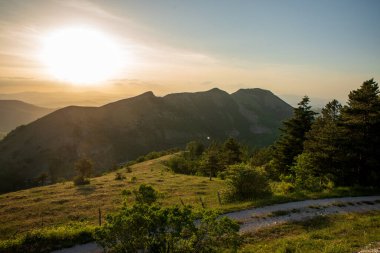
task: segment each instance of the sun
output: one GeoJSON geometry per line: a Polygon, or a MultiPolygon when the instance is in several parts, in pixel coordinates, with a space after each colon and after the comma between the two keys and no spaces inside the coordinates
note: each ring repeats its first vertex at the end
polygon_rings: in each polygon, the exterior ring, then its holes
{"type": "Polygon", "coordinates": [[[42,42],[43,46],[41,51],[40,58],[47,68],[48,72],[58,79],[72,83],[82,85],[91,85],[98,84],[112,78],[118,74],[123,67],[123,53],[120,47],[107,35],[99,31],[86,27],[73,27],[62,29],[55,31],[43,38],[42,42]]]}

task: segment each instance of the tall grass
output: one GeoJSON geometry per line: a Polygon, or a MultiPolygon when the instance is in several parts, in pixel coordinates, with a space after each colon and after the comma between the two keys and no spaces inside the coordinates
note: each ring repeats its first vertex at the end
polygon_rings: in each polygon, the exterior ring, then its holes
{"type": "Polygon", "coordinates": [[[73,223],[64,225],[34,230],[26,233],[13,239],[0,241],[0,252],[14,253],[31,252],[29,253],[38,252],[51,252],[52,250],[59,249],[71,246],[76,244],[80,244],[88,242],[93,240],[92,234],[96,227],[91,225],[86,225],[82,223],[73,223]]]}

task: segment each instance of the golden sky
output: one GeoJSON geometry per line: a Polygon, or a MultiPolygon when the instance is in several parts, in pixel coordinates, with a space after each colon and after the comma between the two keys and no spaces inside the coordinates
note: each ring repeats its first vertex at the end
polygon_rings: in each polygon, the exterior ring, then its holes
{"type": "Polygon", "coordinates": [[[355,89],[364,81],[373,77],[378,81],[380,74],[380,35],[378,10],[380,6],[379,1],[320,1],[316,3],[309,1],[143,1],[36,0],[32,1],[15,0],[11,1],[0,1],[0,93],[93,91],[117,94],[121,97],[132,96],[152,89],[157,96],[173,92],[206,90],[217,87],[232,93],[240,88],[266,88],[281,96],[285,94],[301,96],[306,94],[312,97],[344,100],[350,90],[355,89]],[[60,79],[50,73],[46,64],[41,59],[44,43],[54,33],[80,27],[98,32],[117,46],[123,63],[119,70],[106,80],[83,85],[60,79]]]}

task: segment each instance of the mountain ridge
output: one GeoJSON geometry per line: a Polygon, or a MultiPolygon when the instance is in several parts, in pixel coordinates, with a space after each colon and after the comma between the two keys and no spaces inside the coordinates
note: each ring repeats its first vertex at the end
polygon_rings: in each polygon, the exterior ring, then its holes
{"type": "Polygon", "coordinates": [[[151,92],[146,92],[138,96],[113,102],[99,107],[91,107],[71,106],[60,109],[25,126],[16,129],[0,142],[0,181],[8,181],[17,177],[18,181],[2,187],[0,191],[5,191],[25,186],[25,181],[33,179],[42,173],[47,173],[53,181],[63,178],[71,178],[74,174],[74,162],[82,157],[87,157],[93,160],[95,171],[100,173],[118,163],[134,159],[139,156],[149,152],[184,146],[187,142],[196,139],[207,143],[207,136],[216,141],[232,136],[252,146],[262,146],[272,143],[278,135],[278,129],[282,121],[290,116],[293,108],[269,91],[257,96],[258,91],[244,90],[237,93],[230,94],[219,89],[212,89],[204,92],[170,94],[163,97],[157,97],[151,92]]]}
{"type": "Polygon", "coordinates": [[[0,132],[8,132],[12,130],[21,125],[27,124],[55,110],[54,109],[46,108],[38,106],[18,100],[0,100],[0,132]]]}

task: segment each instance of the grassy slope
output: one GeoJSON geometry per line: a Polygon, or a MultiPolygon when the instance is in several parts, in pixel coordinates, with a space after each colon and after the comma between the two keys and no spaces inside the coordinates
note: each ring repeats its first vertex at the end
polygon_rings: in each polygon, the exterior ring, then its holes
{"type": "MultiPolygon", "coordinates": [[[[10,238],[19,233],[33,229],[54,225],[58,225],[74,221],[86,221],[92,224],[97,224],[98,218],[98,208],[101,208],[103,215],[116,210],[120,207],[122,200],[121,191],[125,189],[133,189],[142,183],[149,184],[155,187],[163,196],[162,201],[164,205],[181,204],[180,199],[181,197],[183,202],[195,206],[200,206],[199,197],[202,197],[207,207],[214,207],[218,206],[217,191],[225,187],[225,183],[217,178],[209,182],[208,178],[175,174],[168,172],[166,167],[159,162],[168,156],[145,162],[131,166],[133,172],[127,173],[125,169],[119,170],[127,178],[123,180],[115,180],[116,171],[103,176],[91,179],[91,184],[78,187],[74,186],[72,182],[59,183],[53,185],[38,187],[6,194],[0,195],[0,239],[10,238]],[[133,177],[137,177],[137,181],[133,183],[129,180],[133,177]]],[[[230,206],[226,204],[226,209],[230,206]]]]}
{"type": "Polygon", "coordinates": [[[77,187],[71,182],[66,182],[19,191],[0,195],[0,240],[13,238],[27,231],[59,225],[63,225],[73,222],[84,222],[90,225],[98,225],[98,208],[101,208],[103,216],[118,209],[122,201],[121,191],[125,189],[133,189],[142,183],[150,184],[161,193],[162,197],[160,201],[165,205],[181,204],[180,199],[186,204],[190,204],[195,207],[202,207],[199,198],[201,197],[207,208],[217,208],[224,212],[234,210],[242,209],[252,206],[260,206],[269,204],[315,198],[355,195],[360,195],[364,193],[344,188],[337,189],[331,192],[319,193],[306,193],[298,192],[290,194],[275,194],[267,198],[258,200],[232,203],[220,205],[218,201],[217,192],[226,188],[225,182],[218,179],[209,180],[205,177],[191,176],[171,173],[162,163],[163,160],[168,159],[171,155],[133,165],[131,173],[127,173],[126,169],[118,170],[127,178],[123,180],[115,180],[116,171],[103,176],[91,179],[91,184],[77,187]],[[137,177],[137,182],[131,182],[131,177],[137,177]]]}
{"type": "Polygon", "coordinates": [[[268,253],[277,252],[286,252],[290,253],[295,252],[308,252],[312,253],[327,252],[346,252],[348,253],[355,252],[374,242],[380,242],[380,212],[372,212],[361,214],[352,214],[336,215],[325,217],[321,216],[308,221],[292,223],[262,230],[246,237],[246,244],[239,250],[242,252],[268,253]]]}

